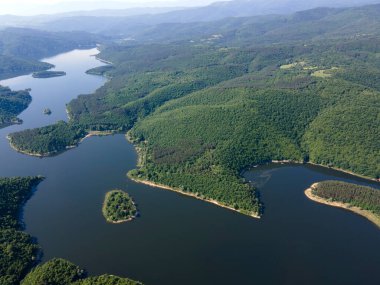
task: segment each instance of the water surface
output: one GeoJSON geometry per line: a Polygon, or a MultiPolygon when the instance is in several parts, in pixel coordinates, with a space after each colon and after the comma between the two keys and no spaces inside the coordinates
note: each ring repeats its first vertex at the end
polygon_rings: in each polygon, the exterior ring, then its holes
{"type": "Polygon", "coordinates": [[[91,275],[109,273],[133,278],[149,284],[363,284],[379,284],[378,273],[380,266],[380,230],[367,220],[350,212],[314,203],[304,196],[303,191],[315,182],[330,179],[366,184],[379,188],[378,184],[320,167],[297,165],[272,165],[259,167],[244,175],[260,189],[266,212],[261,221],[185,196],[132,182],[125,175],[128,170],[135,168],[137,158],[133,146],[128,143],[123,135],[90,138],[74,149],[55,157],[41,159],[20,154],[10,148],[5,137],[8,133],[26,128],[42,126],[66,119],[65,104],[80,94],[92,92],[106,82],[103,78],[85,74],[86,70],[102,64],[92,56],[97,50],[86,50],[67,53],[45,60],[56,65],[56,70],[66,71],[68,76],[45,79],[35,79],[30,76],[23,76],[0,82],[14,89],[32,88],[33,101],[29,108],[21,114],[24,124],[20,126],[13,126],[0,130],[0,176],[44,175],[48,178],[41,183],[36,193],[26,205],[24,216],[26,231],[36,237],[44,250],[44,261],[56,257],[66,258],[88,270],[91,275]],[[106,223],[100,210],[105,193],[115,187],[128,191],[137,202],[141,217],[129,223],[115,225],[106,223]],[[50,117],[43,114],[44,108],[50,108],[53,112],[50,117]]]}

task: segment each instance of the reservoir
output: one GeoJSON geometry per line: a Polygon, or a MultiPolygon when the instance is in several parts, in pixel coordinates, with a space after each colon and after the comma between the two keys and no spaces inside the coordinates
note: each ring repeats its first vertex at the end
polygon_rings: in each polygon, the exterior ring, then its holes
{"type": "Polygon", "coordinates": [[[18,153],[9,147],[6,134],[24,129],[48,125],[60,120],[67,120],[65,105],[78,95],[92,93],[106,82],[103,77],[85,74],[86,70],[103,64],[92,55],[97,54],[97,49],[73,51],[43,60],[55,65],[57,70],[66,72],[67,76],[41,79],[23,76],[1,81],[0,84],[16,90],[30,88],[33,101],[28,109],[19,116],[25,124],[0,129],[0,177],[42,175],[46,177],[25,207],[24,220],[27,232],[36,238],[44,251],[43,261],[56,257],[65,258],[88,270],[90,275],[98,275],[106,273],[128,277],[150,284],[178,285],[213,284],[379,284],[378,274],[380,266],[380,230],[369,221],[351,212],[314,203],[306,198],[303,192],[313,183],[328,179],[333,179],[379,187],[379,183],[369,181],[329,169],[306,165],[264,165],[247,172],[243,175],[259,189],[266,210],[261,220],[254,219],[217,206],[171,192],[132,182],[125,176],[128,171],[135,168],[137,156],[133,146],[121,135],[89,138],[76,148],[54,157],[42,158],[31,157],[18,153]],[[113,189],[121,189],[127,191],[137,203],[141,216],[132,222],[114,225],[106,223],[101,210],[105,193],[113,189]],[[45,108],[51,109],[52,113],[49,117],[42,113],[45,108]]]}

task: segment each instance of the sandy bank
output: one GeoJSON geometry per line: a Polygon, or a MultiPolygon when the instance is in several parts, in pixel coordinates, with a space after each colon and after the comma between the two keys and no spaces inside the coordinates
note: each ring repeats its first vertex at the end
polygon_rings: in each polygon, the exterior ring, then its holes
{"type": "Polygon", "coordinates": [[[313,189],[315,189],[318,185],[318,183],[314,183],[311,187],[305,190],[305,195],[311,200],[316,202],[334,207],[342,208],[348,210],[364,217],[371,221],[373,223],[380,228],[380,216],[375,215],[375,214],[370,211],[364,210],[358,207],[351,206],[350,204],[334,201],[332,201],[325,199],[313,194],[313,189]]]}

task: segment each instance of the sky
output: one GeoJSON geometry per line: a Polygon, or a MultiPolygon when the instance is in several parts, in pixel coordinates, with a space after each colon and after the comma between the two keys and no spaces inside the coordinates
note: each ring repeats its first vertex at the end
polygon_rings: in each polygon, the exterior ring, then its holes
{"type": "Polygon", "coordinates": [[[19,15],[32,15],[50,13],[56,13],[81,10],[110,9],[115,9],[139,7],[161,7],[178,6],[182,7],[197,6],[203,6],[217,1],[215,0],[137,0],[113,0],[109,1],[103,0],[80,0],[76,1],[70,0],[0,0],[0,15],[8,14],[19,15]]]}

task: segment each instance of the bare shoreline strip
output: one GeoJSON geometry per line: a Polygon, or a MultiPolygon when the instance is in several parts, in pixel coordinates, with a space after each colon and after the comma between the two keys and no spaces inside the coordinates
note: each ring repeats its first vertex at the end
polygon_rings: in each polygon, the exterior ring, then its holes
{"type": "Polygon", "coordinates": [[[209,199],[201,198],[192,193],[182,191],[182,190],[167,186],[167,185],[160,184],[145,180],[142,180],[138,179],[128,176],[132,181],[154,187],[162,189],[171,191],[200,200],[206,202],[211,203],[220,207],[228,209],[254,218],[258,219],[262,218],[257,214],[252,212],[248,213],[245,213],[235,209],[235,208],[222,204],[215,200],[209,199]]]}
{"type": "Polygon", "coordinates": [[[378,227],[380,228],[380,216],[379,216],[375,214],[370,211],[361,209],[362,208],[351,206],[350,204],[334,201],[330,201],[314,194],[312,192],[318,185],[318,183],[314,183],[310,188],[306,189],[304,193],[305,193],[306,197],[313,201],[318,203],[327,205],[348,210],[357,214],[364,217],[373,223],[378,227]]]}

